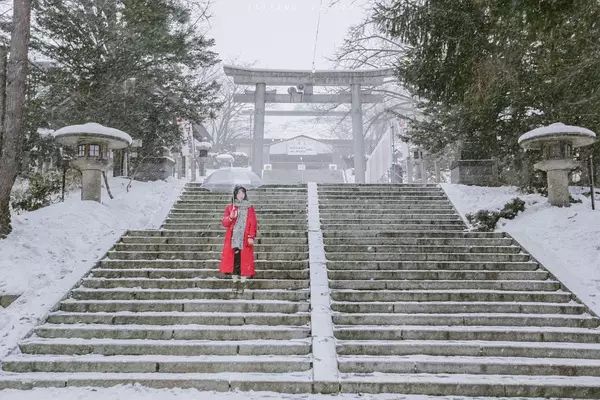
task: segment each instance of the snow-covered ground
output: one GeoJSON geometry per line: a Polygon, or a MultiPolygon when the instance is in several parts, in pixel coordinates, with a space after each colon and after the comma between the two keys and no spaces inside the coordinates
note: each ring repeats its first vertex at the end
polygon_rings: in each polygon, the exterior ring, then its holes
{"type": "Polygon", "coordinates": [[[95,264],[127,229],[144,229],[159,228],[186,181],[172,178],[165,182],[161,181],[148,183],[134,181],[129,192],[125,189],[130,180],[123,178],[111,178],[110,184],[114,199],[110,200],[103,190],[103,203],[81,201],[79,191],[70,194],[63,203],[59,203],[31,212],[13,216],[13,231],[8,238],[0,241],[0,295],[17,294],[22,295],[6,309],[0,308],[0,359],[16,346],[18,340],[26,334],[95,264]]]}
{"type": "Polygon", "coordinates": [[[472,213],[481,209],[500,209],[513,198],[518,197],[526,202],[526,210],[518,215],[514,220],[499,220],[497,231],[505,231],[515,238],[529,252],[597,314],[600,315],[600,195],[596,195],[596,211],[591,210],[591,199],[581,193],[589,192],[589,188],[571,187],[572,196],[583,201],[565,208],[553,207],[547,203],[547,199],[537,194],[522,194],[514,187],[499,187],[495,188],[447,184],[441,184],[461,214],[472,213]]]}

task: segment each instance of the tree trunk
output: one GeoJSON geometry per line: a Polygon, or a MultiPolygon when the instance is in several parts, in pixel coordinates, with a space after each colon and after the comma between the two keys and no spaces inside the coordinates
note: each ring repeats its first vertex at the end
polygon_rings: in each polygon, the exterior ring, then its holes
{"type": "Polygon", "coordinates": [[[4,122],[6,106],[6,81],[8,48],[0,45],[0,155],[2,152],[4,132],[4,122]]]}
{"type": "Polygon", "coordinates": [[[13,27],[10,44],[10,54],[7,71],[6,102],[6,110],[3,134],[3,146],[0,155],[0,238],[9,234],[12,230],[9,205],[10,199],[10,194],[18,172],[19,162],[23,140],[23,119],[26,90],[26,84],[28,61],[28,49],[30,33],[31,0],[13,0],[13,27]]]}

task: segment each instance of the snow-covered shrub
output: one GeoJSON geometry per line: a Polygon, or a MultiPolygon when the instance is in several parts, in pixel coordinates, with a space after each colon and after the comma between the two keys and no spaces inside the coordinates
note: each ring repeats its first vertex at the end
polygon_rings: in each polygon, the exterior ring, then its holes
{"type": "Polygon", "coordinates": [[[61,193],[62,181],[62,177],[60,173],[56,172],[44,173],[35,173],[30,176],[27,188],[23,190],[18,190],[13,193],[13,198],[11,201],[11,206],[16,212],[29,211],[33,211],[51,204],[56,196],[61,193]]]}
{"type": "Polygon", "coordinates": [[[466,214],[466,217],[472,225],[472,230],[476,231],[485,232],[493,231],[496,227],[497,223],[500,218],[510,219],[514,219],[518,213],[525,210],[525,202],[519,198],[513,198],[510,202],[506,203],[502,209],[498,211],[496,210],[492,211],[488,210],[480,210],[473,214],[466,214]]]}

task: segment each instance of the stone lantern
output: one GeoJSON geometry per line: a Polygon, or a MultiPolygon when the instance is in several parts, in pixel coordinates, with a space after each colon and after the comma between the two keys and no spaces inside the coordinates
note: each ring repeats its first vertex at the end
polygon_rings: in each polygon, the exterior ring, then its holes
{"type": "Polygon", "coordinates": [[[543,160],[535,164],[534,168],[547,172],[548,197],[551,205],[562,207],[570,205],[570,195],[568,189],[570,171],[580,165],[573,158],[573,149],[593,144],[596,140],[596,134],[590,130],[582,127],[571,126],[560,123],[555,123],[550,125],[534,129],[522,135],[518,141],[519,145],[527,150],[538,150],[542,152],[543,160]]]}
{"type": "Polygon", "coordinates": [[[208,153],[212,147],[212,144],[204,139],[203,140],[203,141],[198,143],[197,147],[198,151],[199,162],[200,172],[200,176],[204,176],[206,175],[205,170],[205,166],[206,160],[208,156],[208,153]]]}
{"type": "Polygon", "coordinates": [[[73,125],[62,128],[54,132],[53,135],[57,141],[63,145],[76,148],[75,157],[70,164],[82,171],[82,192],[81,196],[82,200],[91,200],[101,202],[101,185],[102,173],[108,166],[110,162],[112,150],[125,148],[132,143],[132,138],[124,132],[95,123],[88,123],[81,125],[73,125]]]}

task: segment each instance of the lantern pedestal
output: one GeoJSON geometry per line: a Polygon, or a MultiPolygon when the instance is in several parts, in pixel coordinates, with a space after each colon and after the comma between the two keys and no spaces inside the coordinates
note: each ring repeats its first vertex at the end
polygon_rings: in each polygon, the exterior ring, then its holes
{"type": "Polygon", "coordinates": [[[545,160],[535,164],[534,167],[547,173],[548,198],[549,203],[554,206],[565,207],[570,206],[570,194],[568,189],[569,179],[569,172],[578,166],[578,162],[571,160],[545,160]]]}
{"type": "Polygon", "coordinates": [[[72,161],[72,165],[82,171],[82,184],[81,199],[101,202],[101,193],[102,171],[106,169],[108,162],[92,159],[80,158],[72,161]]]}

